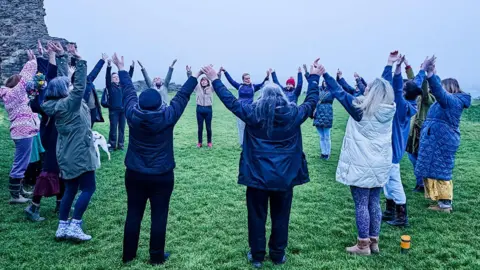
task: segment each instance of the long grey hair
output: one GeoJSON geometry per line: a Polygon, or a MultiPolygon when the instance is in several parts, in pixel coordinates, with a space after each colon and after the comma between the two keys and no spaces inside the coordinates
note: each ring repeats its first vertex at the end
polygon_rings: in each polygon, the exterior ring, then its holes
{"type": "Polygon", "coordinates": [[[268,83],[262,88],[260,97],[253,103],[254,107],[254,111],[256,118],[263,122],[263,126],[267,131],[267,136],[271,137],[273,131],[273,127],[275,118],[275,109],[286,106],[292,106],[288,99],[282,90],[279,86],[273,83],[268,83]]]}
{"type": "Polygon", "coordinates": [[[45,98],[53,99],[64,98],[68,96],[69,90],[69,81],[68,77],[64,76],[60,77],[58,77],[50,81],[48,84],[45,95],[45,98]]]}

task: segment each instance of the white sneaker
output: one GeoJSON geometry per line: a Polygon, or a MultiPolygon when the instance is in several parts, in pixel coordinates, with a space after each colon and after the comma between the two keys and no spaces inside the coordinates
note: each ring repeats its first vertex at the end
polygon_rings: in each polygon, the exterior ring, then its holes
{"type": "Polygon", "coordinates": [[[25,198],[21,195],[19,195],[18,198],[11,197],[10,201],[9,199],[9,204],[22,204],[27,203],[31,200],[26,198],[25,198]]]}
{"type": "Polygon", "coordinates": [[[56,232],[55,237],[56,240],[58,241],[65,240],[67,236],[67,231],[69,226],[69,222],[67,221],[59,221],[59,225],[56,232]]]}
{"type": "Polygon", "coordinates": [[[79,220],[72,219],[66,233],[67,234],[67,238],[74,241],[88,241],[92,239],[92,237],[91,236],[84,233],[81,226],[82,226],[82,222],[83,221],[79,220]]]}

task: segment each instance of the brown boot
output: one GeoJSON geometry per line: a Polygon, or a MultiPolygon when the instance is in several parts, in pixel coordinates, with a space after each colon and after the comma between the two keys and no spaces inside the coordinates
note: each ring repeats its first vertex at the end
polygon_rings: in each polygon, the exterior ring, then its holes
{"type": "Polygon", "coordinates": [[[370,249],[372,254],[376,254],[380,253],[379,248],[379,237],[370,237],[370,241],[371,241],[370,245],[370,249]]]}
{"type": "Polygon", "coordinates": [[[358,238],[358,240],[357,244],[351,247],[347,247],[346,250],[349,253],[353,255],[356,255],[367,256],[371,255],[370,243],[371,243],[369,238],[365,238],[365,239],[358,238]]]}

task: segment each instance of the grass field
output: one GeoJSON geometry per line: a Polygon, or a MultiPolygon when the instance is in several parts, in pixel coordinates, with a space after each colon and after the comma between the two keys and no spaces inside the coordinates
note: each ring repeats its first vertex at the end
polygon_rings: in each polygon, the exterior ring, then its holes
{"type": "MultiPolygon", "coordinates": [[[[319,158],[319,139],[310,119],[303,126],[304,150],[308,159],[311,182],[295,189],[289,230],[288,263],[276,268],[268,261],[263,268],[289,269],[480,269],[480,210],[478,206],[480,189],[480,105],[465,112],[461,126],[462,142],[458,155],[454,175],[455,186],[454,211],[451,215],[431,212],[425,209],[430,204],[419,194],[411,192],[415,184],[411,165],[406,157],[401,164],[403,180],[409,204],[410,228],[400,229],[382,225],[380,245],[381,255],[369,257],[354,257],[346,254],[343,248],[354,243],[356,238],[354,207],[349,188],[335,181],[335,172],[347,117],[345,111],[336,102],[334,125],[332,132],[332,160],[323,162],[319,158]],[[412,248],[407,256],[400,254],[400,237],[403,233],[412,236],[412,248]]],[[[247,234],[247,212],[245,200],[245,187],[237,184],[238,161],[240,153],[238,145],[235,117],[216,99],[214,107],[213,134],[214,149],[196,149],[196,131],[195,104],[193,97],[175,129],[175,155],[177,163],[175,185],[170,207],[166,248],[172,255],[168,263],[158,268],[175,269],[250,269],[245,256],[248,249],[247,234]]],[[[14,149],[8,130],[9,123],[3,108],[0,114],[0,212],[0,269],[147,269],[150,217],[148,208],[143,222],[138,259],[125,267],[121,262],[123,228],[126,215],[126,195],[124,185],[124,152],[115,152],[110,162],[102,155],[102,167],[97,172],[97,190],[84,217],[84,229],[94,237],[91,242],[80,244],[58,243],[53,240],[58,220],[53,213],[55,198],[42,200],[42,215],[48,219],[40,224],[26,221],[23,211],[24,206],[7,205],[8,196],[7,183],[14,149]]],[[[94,129],[108,137],[108,123],[96,124],[94,129]]]]}

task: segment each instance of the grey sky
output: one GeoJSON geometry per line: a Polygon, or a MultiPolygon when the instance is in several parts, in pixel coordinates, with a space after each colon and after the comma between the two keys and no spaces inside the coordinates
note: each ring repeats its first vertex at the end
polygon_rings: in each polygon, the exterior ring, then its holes
{"type": "MultiPolygon", "coordinates": [[[[296,74],[298,67],[304,63],[309,64],[318,56],[332,75],[340,67],[348,80],[353,82],[353,72],[357,72],[368,80],[380,75],[389,52],[396,49],[405,54],[416,71],[424,57],[433,53],[437,55],[437,69],[440,76],[457,78],[464,89],[480,88],[478,64],[480,60],[480,0],[449,1],[445,0],[404,1],[398,2],[379,0],[360,1],[354,0],[332,1],[304,0],[252,0],[232,1],[210,0],[206,1],[110,0],[85,0],[79,1],[45,0],[46,21],[50,34],[77,42],[80,52],[92,68],[103,52],[111,56],[115,51],[124,56],[127,63],[137,59],[143,62],[151,77],[158,76],[164,77],[172,59],[179,58],[172,80],[182,84],[186,78],[185,65],[192,65],[195,71],[202,65],[213,63],[217,69],[222,65],[238,80],[243,72],[249,72],[254,82],[261,81],[269,67],[276,69],[281,82],[296,74]]],[[[98,87],[104,87],[104,71],[95,82],[98,87]]],[[[142,79],[139,67],[134,77],[136,81],[142,79]]]]}

